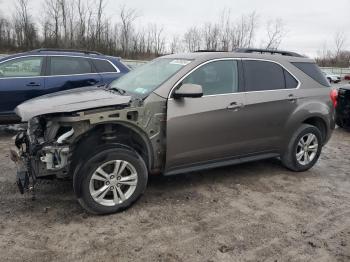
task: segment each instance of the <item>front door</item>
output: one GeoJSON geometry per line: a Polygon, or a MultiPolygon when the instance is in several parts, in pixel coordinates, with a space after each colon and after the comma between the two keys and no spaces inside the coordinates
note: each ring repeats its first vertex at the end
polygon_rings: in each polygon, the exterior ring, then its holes
{"type": "Polygon", "coordinates": [[[0,115],[14,115],[14,110],[16,106],[25,101],[41,95],[45,93],[44,78],[42,72],[45,58],[41,56],[31,56],[27,57],[22,57],[3,62],[0,66],[0,115]]]}
{"type": "Polygon", "coordinates": [[[200,84],[203,89],[203,97],[199,98],[187,98],[177,99],[171,98],[168,100],[167,119],[167,147],[166,172],[170,172],[175,169],[188,167],[188,166],[208,163],[213,160],[217,160],[234,157],[245,153],[245,131],[246,121],[244,117],[245,94],[239,92],[239,80],[238,67],[239,61],[230,59],[225,60],[215,61],[204,64],[187,76],[180,84],[187,83],[200,84]]]}

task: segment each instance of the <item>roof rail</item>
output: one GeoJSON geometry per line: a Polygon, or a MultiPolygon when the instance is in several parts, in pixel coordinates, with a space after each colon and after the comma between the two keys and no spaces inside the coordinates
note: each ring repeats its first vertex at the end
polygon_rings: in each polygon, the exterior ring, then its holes
{"type": "Polygon", "coordinates": [[[207,50],[209,49],[203,49],[201,50],[202,49],[194,51],[195,53],[200,52],[226,52],[228,51],[214,50],[216,49],[209,50],[211,49],[207,50]]]}
{"type": "Polygon", "coordinates": [[[61,52],[72,52],[88,54],[102,55],[103,54],[95,51],[82,50],[76,49],[67,49],[51,48],[39,48],[41,49],[37,49],[30,51],[33,52],[40,52],[51,51],[56,52],[54,51],[61,52]]]}
{"type": "Polygon", "coordinates": [[[274,54],[279,54],[284,56],[301,57],[305,57],[299,54],[294,52],[293,52],[277,50],[265,49],[246,48],[245,48],[239,48],[234,50],[234,51],[240,53],[258,53],[265,54],[263,53],[274,54]]]}

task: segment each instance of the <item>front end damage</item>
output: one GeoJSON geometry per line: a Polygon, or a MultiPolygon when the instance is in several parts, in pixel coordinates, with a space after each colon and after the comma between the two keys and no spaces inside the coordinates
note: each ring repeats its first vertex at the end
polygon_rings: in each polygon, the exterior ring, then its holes
{"type": "Polygon", "coordinates": [[[135,100],[127,104],[94,109],[87,109],[75,112],[37,115],[29,120],[27,130],[19,132],[15,139],[16,151],[11,151],[11,159],[17,163],[17,183],[21,193],[34,190],[37,180],[44,178],[56,178],[60,179],[73,178],[74,171],[77,163],[101,144],[124,144],[135,149],[145,158],[150,172],[158,172],[161,168],[165,155],[164,138],[166,105],[165,100],[151,97],[147,102],[135,100]],[[136,134],[139,138],[133,138],[136,134]]]}
{"type": "Polygon", "coordinates": [[[68,161],[70,150],[70,146],[65,141],[74,135],[74,129],[72,128],[62,134],[56,139],[55,138],[46,140],[45,137],[45,124],[37,118],[34,118],[29,122],[27,131],[20,131],[15,138],[15,145],[18,150],[11,150],[11,159],[16,163],[17,169],[17,184],[22,195],[27,190],[33,190],[37,180],[39,178],[54,176],[59,177],[65,177],[68,171],[68,161]]]}

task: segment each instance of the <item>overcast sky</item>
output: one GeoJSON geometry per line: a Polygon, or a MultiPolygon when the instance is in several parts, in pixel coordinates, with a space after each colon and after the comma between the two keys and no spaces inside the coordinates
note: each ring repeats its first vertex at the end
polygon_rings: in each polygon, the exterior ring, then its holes
{"type": "MultiPolygon", "coordinates": [[[[281,45],[281,49],[291,50],[303,53],[313,57],[317,55],[317,51],[321,50],[325,44],[331,49],[334,44],[334,32],[341,31],[347,34],[346,49],[350,50],[350,0],[291,0],[287,1],[283,0],[193,0],[107,0],[107,15],[111,17],[116,16],[121,5],[125,4],[128,7],[137,9],[139,16],[137,23],[141,24],[150,22],[159,24],[165,28],[167,35],[182,35],[186,29],[193,25],[199,26],[208,21],[219,21],[219,16],[224,8],[231,8],[232,17],[237,17],[251,12],[256,11],[259,17],[260,32],[256,39],[262,38],[262,33],[265,27],[265,23],[269,19],[279,18],[283,19],[287,33],[281,45]]],[[[29,0],[32,13],[38,17],[42,16],[42,0],[29,0]]],[[[2,13],[6,13],[6,11],[13,8],[13,0],[0,0],[0,9],[2,13]]],[[[256,40],[258,45],[260,40],[256,40]]]]}

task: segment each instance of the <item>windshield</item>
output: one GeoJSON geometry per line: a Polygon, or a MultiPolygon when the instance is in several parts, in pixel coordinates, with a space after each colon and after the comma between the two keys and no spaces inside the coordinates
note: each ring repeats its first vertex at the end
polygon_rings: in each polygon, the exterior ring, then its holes
{"type": "Polygon", "coordinates": [[[112,82],[109,87],[126,91],[128,93],[135,94],[143,97],[149,94],[169,78],[177,72],[182,68],[191,62],[190,60],[176,59],[160,58],[139,67],[120,78],[112,82]]]}

